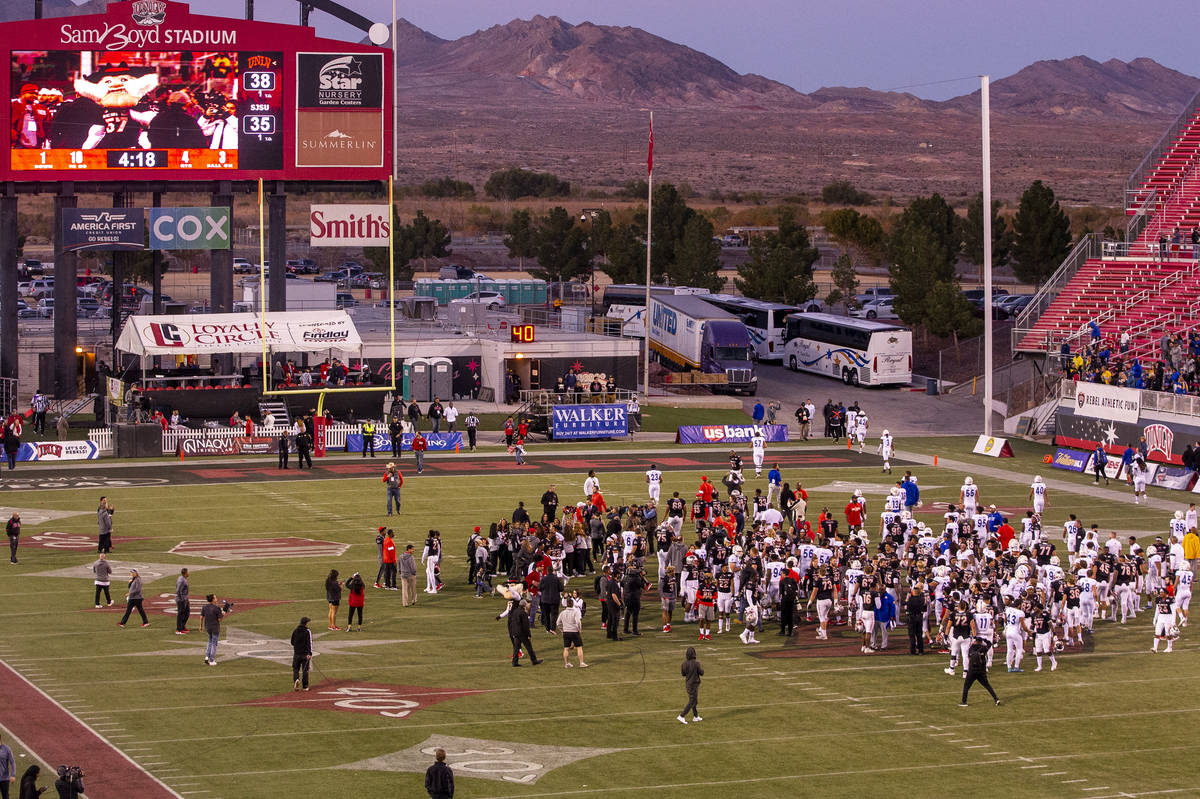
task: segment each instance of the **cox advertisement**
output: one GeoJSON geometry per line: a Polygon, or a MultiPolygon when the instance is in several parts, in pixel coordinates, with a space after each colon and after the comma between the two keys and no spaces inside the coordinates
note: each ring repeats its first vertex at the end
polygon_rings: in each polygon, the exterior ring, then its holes
{"type": "Polygon", "coordinates": [[[756,434],[762,434],[767,442],[785,442],[789,441],[787,425],[705,425],[679,426],[675,443],[685,444],[728,443],[749,443],[756,434]]]}
{"type": "MultiPolygon", "coordinates": [[[[463,438],[460,432],[451,433],[425,434],[428,451],[456,451],[463,446],[463,438]]],[[[374,436],[374,446],[376,453],[391,453],[391,441],[389,433],[377,431],[374,436]]],[[[362,433],[352,433],[347,435],[345,451],[350,452],[363,452],[364,446],[362,433]]],[[[402,451],[411,451],[414,434],[404,434],[402,438],[402,451]]]]}
{"type": "Polygon", "coordinates": [[[555,440],[566,439],[592,439],[628,436],[628,410],[625,404],[596,404],[594,405],[578,405],[552,406],[552,435],[555,440]]]}

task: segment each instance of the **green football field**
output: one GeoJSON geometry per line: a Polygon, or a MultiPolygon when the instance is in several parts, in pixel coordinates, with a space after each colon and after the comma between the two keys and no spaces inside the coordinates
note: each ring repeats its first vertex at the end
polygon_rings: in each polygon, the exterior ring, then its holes
{"type": "MultiPolygon", "coordinates": [[[[414,476],[407,461],[403,513],[393,525],[398,543],[420,546],[428,528],[438,528],[445,542],[444,592],[402,609],[400,593],[368,589],[363,632],[327,632],[323,582],[329,568],[375,578],[375,529],[386,522],[380,479],[351,473],[298,481],[266,473],[235,483],[0,492],[0,503],[26,516],[19,564],[0,571],[0,660],[77,719],[79,748],[79,763],[95,776],[113,760],[89,739],[98,736],[162,783],[163,795],[215,799],[293,796],[423,797],[423,772],[436,745],[446,748],[463,797],[655,796],[945,796],[951,790],[975,797],[1114,797],[1200,794],[1184,765],[1200,747],[1183,735],[1196,706],[1185,683],[1200,661],[1188,627],[1171,654],[1153,654],[1149,611],[1124,626],[1102,621],[1084,649],[1069,648],[1055,673],[1035,673],[1028,653],[1023,674],[1006,674],[1000,651],[991,679],[1004,704],[995,708],[978,686],[967,709],[956,707],[962,679],[945,675],[946,655],[859,654],[854,633],[843,626],[821,647],[807,623],[789,645],[768,625],[755,646],[743,646],[735,630],[701,643],[677,610],[673,633],[662,634],[655,594],[643,602],[642,637],[605,641],[590,578],[577,580],[590,602],[584,620],[587,669],[563,669],[559,640],[535,627],[533,641],[543,665],[513,668],[498,596],[476,599],[466,582],[465,543],[472,528],[511,514],[520,498],[532,509],[550,481],[566,503],[580,496],[586,465],[555,475],[514,469],[509,459],[479,459],[480,469],[414,476]],[[95,509],[100,492],[117,504],[115,562],[146,564],[148,600],[172,592],[179,567],[192,567],[193,631],[205,592],[233,600],[214,669],[203,664],[203,635],[174,636],[173,618],[151,600],[151,626],[118,628],[115,609],[94,610],[86,567],[94,557],[95,509]],[[311,692],[292,693],[288,639],[301,615],[311,616],[317,652],[311,692]],[[678,666],[688,645],[696,645],[705,673],[700,695],[702,722],[681,726],[674,718],[686,702],[678,666]]],[[[1152,489],[1153,507],[1133,506],[1128,488],[1094,489],[1089,480],[1039,465],[1046,448],[1020,443],[1011,462],[972,457],[964,438],[901,442],[901,450],[940,455],[939,467],[913,464],[927,508],[956,498],[964,473],[946,461],[970,462],[983,502],[1023,510],[1035,470],[1052,483],[1045,525],[1061,548],[1060,524],[1069,511],[1108,530],[1165,535],[1171,510],[1185,507],[1191,495],[1152,489]]],[[[827,504],[840,515],[854,484],[865,488],[875,519],[889,479],[873,460],[785,468],[785,478],[808,489],[810,517],[827,504]]],[[[0,711],[4,740],[20,753],[19,768],[44,756],[33,743],[41,720],[0,711]]],[[[601,474],[605,495],[627,501],[644,498],[644,464],[631,460],[629,470],[601,474]]],[[[705,468],[667,468],[663,491],[690,497],[705,468]]],[[[840,453],[816,441],[792,452],[840,453]]],[[[893,631],[891,650],[908,649],[902,628],[893,631]]],[[[94,796],[137,796],[110,784],[94,796]]],[[[684,450],[661,444],[662,459],[684,450]]]]}

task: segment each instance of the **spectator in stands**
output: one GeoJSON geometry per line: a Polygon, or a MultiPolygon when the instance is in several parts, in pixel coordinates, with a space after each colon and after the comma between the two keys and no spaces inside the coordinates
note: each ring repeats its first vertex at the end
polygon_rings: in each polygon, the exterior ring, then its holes
{"type": "Polygon", "coordinates": [[[1160,235],[1158,240],[1159,250],[1158,254],[1160,262],[1166,258],[1168,250],[1168,238],[1166,233],[1164,230],[1160,235]]]}
{"type": "Polygon", "coordinates": [[[1088,322],[1091,334],[1091,341],[1094,343],[1099,341],[1102,337],[1102,332],[1097,320],[1092,320],[1088,322]]]}
{"type": "Polygon", "coordinates": [[[1119,343],[1119,352],[1123,355],[1128,352],[1131,341],[1131,336],[1128,329],[1123,329],[1120,336],[1119,343]]]}
{"type": "Polygon", "coordinates": [[[1190,239],[1192,244],[1193,254],[1193,259],[1200,260],[1200,225],[1196,225],[1193,229],[1190,235],[1190,239]]]}

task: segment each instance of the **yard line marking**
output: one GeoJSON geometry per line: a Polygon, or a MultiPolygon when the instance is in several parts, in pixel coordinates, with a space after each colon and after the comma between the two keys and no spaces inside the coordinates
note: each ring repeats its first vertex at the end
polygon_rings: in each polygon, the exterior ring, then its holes
{"type": "Polygon", "coordinates": [[[1039,776],[1045,777],[1054,776],[1058,776],[1069,772],[1061,771],[1059,772],[1040,772],[1039,776]]]}
{"type": "Polygon", "coordinates": [[[1039,769],[1049,767],[1045,764],[1037,764],[1035,765],[1029,765],[1020,767],[1023,769],[1039,769]]]}
{"type": "Polygon", "coordinates": [[[891,715],[887,716],[883,716],[880,718],[884,719],[888,719],[903,718],[905,717],[902,715],[891,715]]]}
{"type": "Polygon", "coordinates": [[[1082,789],[1080,790],[1087,791],[1100,790],[1109,789],[1109,786],[1099,786],[1097,787],[1080,788],[1082,789]]]}
{"type": "Polygon", "coordinates": [[[1070,784],[1075,783],[1086,782],[1089,780],[1082,778],[1078,779],[1070,780],[1065,780],[1059,781],[1065,784],[1070,784]]]}
{"type": "Polygon", "coordinates": [[[966,739],[956,739],[948,741],[947,743],[959,743],[966,742],[974,740],[968,738],[966,739]]]}
{"type": "Polygon", "coordinates": [[[926,733],[932,737],[940,737],[947,736],[955,734],[951,732],[941,732],[939,733],[926,733]]]}
{"type": "Polygon", "coordinates": [[[893,724],[899,725],[903,725],[920,724],[920,721],[898,721],[893,724]]]}
{"type": "Polygon", "coordinates": [[[989,745],[970,745],[972,746],[966,746],[962,748],[968,749],[989,748],[989,745]]]}

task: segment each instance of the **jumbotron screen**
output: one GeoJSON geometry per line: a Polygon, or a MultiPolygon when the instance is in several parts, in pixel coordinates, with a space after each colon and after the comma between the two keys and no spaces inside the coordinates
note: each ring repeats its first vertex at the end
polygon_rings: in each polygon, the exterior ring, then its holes
{"type": "Polygon", "coordinates": [[[11,52],[11,133],[10,166],[13,172],[115,170],[149,173],[159,170],[232,171],[275,171],[284,167],[282,53],[250,51],[77,51],[31,50],[11,52]]]}

